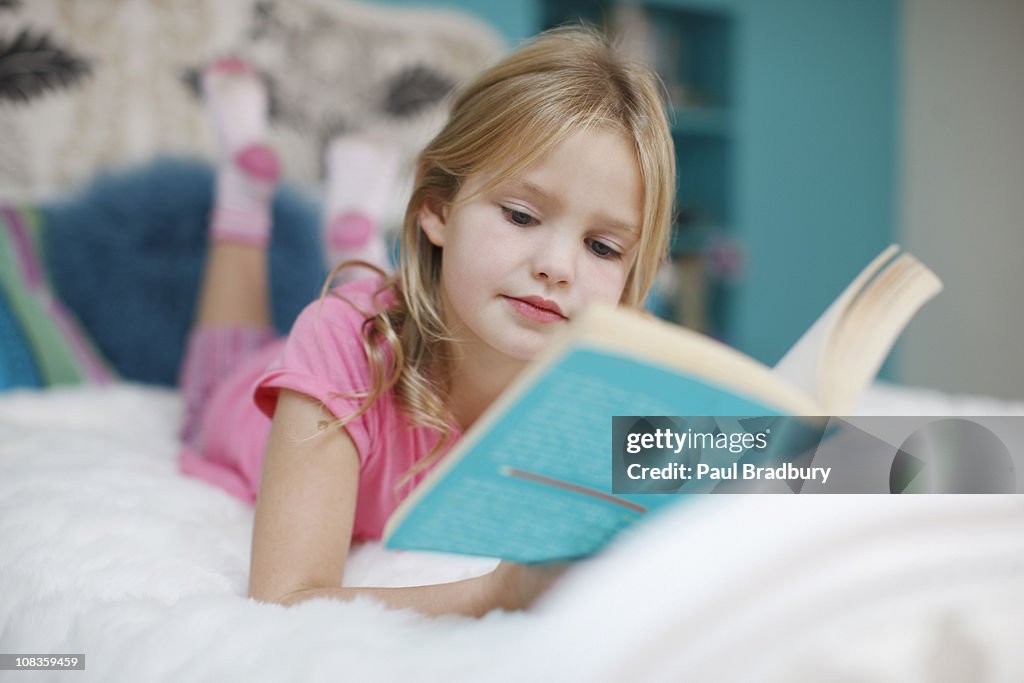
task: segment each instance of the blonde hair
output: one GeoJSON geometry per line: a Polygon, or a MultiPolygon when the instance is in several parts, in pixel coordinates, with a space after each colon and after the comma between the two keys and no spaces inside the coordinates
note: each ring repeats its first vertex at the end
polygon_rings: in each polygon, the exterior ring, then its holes
{"type": "Polygon", "coordinates": [[[528,168],[574,132],[595,127],[619,131],[634,144],[644,190],[642,223],[636,258],[623,290],[622,304],[640,307],[667,253],[675,185],[675,158],[659,81],[647,66],[621,58],[606,38],[591,28],[569,27],[546,31],[478,76],[454,97],[448,122],[419,155],[415,184],[404,215],[399,271],[382,285],[396,290],[397,302],[366,321],[363,343],[372,365],[373,386],[365,393],[363,406],[343,423],[361,415],[383,394],[392,388],[413,424],[434,429],[441,435],[437,447],[405,474],[400,486],[434,462],[454,432],[454,421],[446,402],[449,362],[445,352],[451,339],[443,319],[440,304],[441,248],[430,243],[418,224],[419,209],[427,201],[450,206],[467,177],[480,172],[493,173],[495,185],[528,168]],[[392,350],[390,360],[382,347],[392,350]]]}

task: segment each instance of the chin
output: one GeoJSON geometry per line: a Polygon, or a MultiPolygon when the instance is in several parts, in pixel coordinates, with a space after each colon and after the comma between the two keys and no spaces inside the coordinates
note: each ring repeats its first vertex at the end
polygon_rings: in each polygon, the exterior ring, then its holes
{"type": "Polygon", "coordinates": [[[511,359],[526,362],[532,361],[539,357],[549,347],[552,340],[552,335],[530,334],[532,335],[521,335],[531,337],[527,339],[520,339],[505,337],[492,346],[501,353],[511,359]]]}
{"type": "Polygon", "coordinates": [[[531,362],[540,356],[543,350],[531,350],[529,351],[517,350],[505,353],[510,359],[526,363],[531,362]]]}

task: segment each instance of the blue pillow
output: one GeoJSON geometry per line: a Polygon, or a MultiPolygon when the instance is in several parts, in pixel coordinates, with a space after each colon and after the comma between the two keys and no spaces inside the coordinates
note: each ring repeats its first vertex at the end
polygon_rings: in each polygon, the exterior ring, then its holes
{"type": "MultiPolygon", "coordinates": [[[[196,160],[163,158],[133,170],[102,174],[75,196],[42,208],[46,227],[43,233],[46,257],[56,293],[76,315],[95,343],[125,379],[171,385],[176,382],[185,342],[192,324],[207,245],[208,217],[211,209],[214,172],[209,165],[196,160]]],[[[275,195],[269,260],[272,314],[276,330],[285,335],[299,312],[318,294],[326,276],[320,237],[320,209],[316,202],[285,186],[275,195]]]]}

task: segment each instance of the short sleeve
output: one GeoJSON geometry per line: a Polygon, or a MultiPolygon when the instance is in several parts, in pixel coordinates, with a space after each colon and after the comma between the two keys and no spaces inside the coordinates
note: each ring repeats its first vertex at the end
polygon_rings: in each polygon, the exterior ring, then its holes
{"type": "MultiPolygon", "coordinates": [[[[272,417],[280,389],[288,389],[320,401],[336,418],[344,418],[356,412],[365,400],[360,396],[372,387],[372,377],[361,331],[366,318],[381,308],[370,306],[376,285],[369,281],[361,281],[335,290],[307,306],[297,318],[281,353],[256,382],[254,390],[254,402],[264,414],[272,417]]],[[[373,449],[372,410],[344,425],[356,446],[361,464],[373,449]]]]}

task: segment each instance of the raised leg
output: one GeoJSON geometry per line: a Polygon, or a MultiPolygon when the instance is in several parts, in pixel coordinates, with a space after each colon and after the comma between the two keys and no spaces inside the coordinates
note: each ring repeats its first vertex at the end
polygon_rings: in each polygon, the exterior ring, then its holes
{"type": "Polygon", "coordinates": [[[271,223],[271,204],[279,173],[277,156],[266,143],[267,92],[255,71],[247,63],[237,60],[222,60],[209,67],[203,76],[203,96],[217,141],[219,160],[206,263],[200,289],[196,319],[188,341],[179,381],[187,407],[181,433],[183,442],[197,452],[201,450],[201,417],[214,389],[246,357],[276,337],[271,325],[267,252],[271,223]]]}
{"type": "MultiPolygon", "coordinates": [[[[367,262],[387,272],[392,270],[384,232],[383,219],[389,201],[392,201],[399,169],[399,157],[397,148],[365,136],[357,135],[344,135],[332,140],[325,153],[327,180],[324,221],[324,249],[329,271],[345,261],[358,260],[367,262]]],[[[336,280],[342,282],[372,275],[369,270],[358,268],[346,268],[339,273],[336,280]]]]}
{"type": "Polygon", "coordinates": [[[267,254],[271,223],[271,202],[280,171],[277,156],[266,143],[267,125],[267,93],[258,75],[247,63],[237,60],[221,60],[207,69],[203,76],[203,94],[219,149],[219,163],[214,203],[210,226],[210,245],[198,303],[197,326],[226,325],[270,326],[269,288],[267,254]]]}

